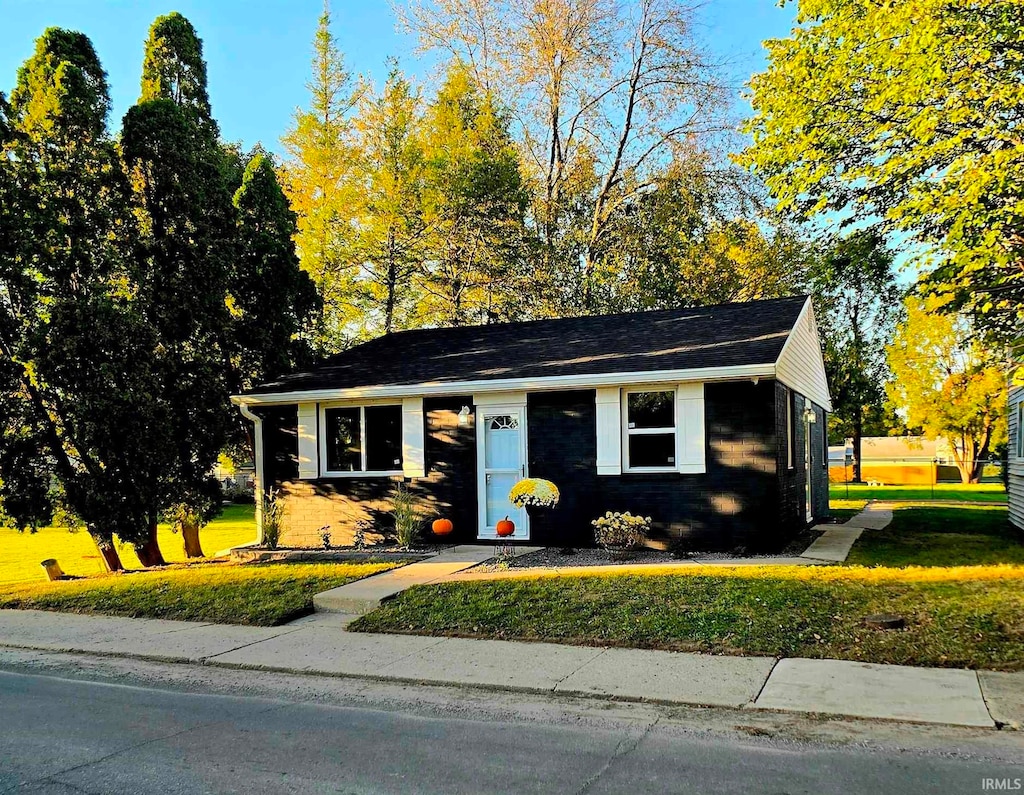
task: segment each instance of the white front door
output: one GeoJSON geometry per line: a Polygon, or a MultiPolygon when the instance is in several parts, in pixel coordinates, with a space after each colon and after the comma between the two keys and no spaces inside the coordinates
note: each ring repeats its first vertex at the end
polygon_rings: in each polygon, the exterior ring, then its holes
{"type": "Polygon", "coordinates": [[[510,540],[524,540],[529,538],[529,519],[524,509],[514,507],[507,498],[513,484],[526,475],[526,410],[524,406],[486,406],[478,408],[478,430],[477,439],[479,524],[478,539],[497,539],[496,524],[507,517],[515,523],[515,532],[510,540]]]}

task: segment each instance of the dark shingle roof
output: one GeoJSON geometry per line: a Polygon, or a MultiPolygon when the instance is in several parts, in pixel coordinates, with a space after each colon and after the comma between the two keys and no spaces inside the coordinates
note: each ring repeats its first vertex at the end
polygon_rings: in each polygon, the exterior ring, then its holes
{"type": "Polygon", "coordinates": [[[454,328],[420,329],[396,333],[353,347],[308,370],[290,374],[254,388],[248,394],[478,380],[524,378],[767,364],[775,363],[807,297],[796,297],[694,308],[544,320],[454,328]]]}

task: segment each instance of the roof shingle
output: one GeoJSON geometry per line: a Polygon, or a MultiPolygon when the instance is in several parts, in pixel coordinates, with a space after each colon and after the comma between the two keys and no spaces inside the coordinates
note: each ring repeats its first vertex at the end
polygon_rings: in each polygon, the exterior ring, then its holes
{"type": "Polygon", "coordinates": [[[394,333],[348,349],[307,370],[292,373],[258,386],[246,394],[406,385],[410,384],[691,369],[710,367],[774,364],[806,300],[806,296],[795,297],[683,309],[554,319],[453,328],[420,329],[394,333]]]}

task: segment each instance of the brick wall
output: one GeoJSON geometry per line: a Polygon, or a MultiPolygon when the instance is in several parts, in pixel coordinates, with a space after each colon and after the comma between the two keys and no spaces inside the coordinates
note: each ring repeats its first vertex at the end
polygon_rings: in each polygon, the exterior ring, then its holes
{"type": "MultiPolygon", "coordinates": [[[[591,520],[610,509],[651,515],[657,533],[691,548],[764,550],[780,547],[803,522],[802,423],[798,422],[797,471],[785,472],[785,388],[765,379],[756,385],[751,382],[707,384],[705,388],[707,473],[698,475],[660,474],[596,475],[596,419],[594,390],[529,394],[528,399],[528,451],[530,475],[554,480],[563,494],[556,509],[531,512],[531,543],[581,547],[592,543],[591,520]]],[[[319,546],[319,528],[329,524],[334,544],[349,544],[357,521],[369,520],[382,535],[390,532],[390,495],[400,478],[344,478],[296,481],[295,406],[278,409],[263,424],[267,477],[281,487],[286,505],[284,545],[319,546]]],[[[475,541],[477,528],[476,441],[473,415],[468,426],[458,427],[457,414],[462,405],[472,406],[471,396],[455,398],[427,398],[424,403],[426,476],[406,483],[420,497],[425,518],[442,515],[452,519],[456,529],[450,540],[475,541]]],[[[827,511],[827,471],[820,465],[824,505],[820,515],[827,511]]],[[[813,433],[825,428],[823,411],[813,433]]],[[[822,455],[816,443],[811,455],[822,455]]]]}
{"type": "Polygon", "coordinates": [[[593,543],[590,521],[610,509],[651,515],[657,533],[698,549],[763,549],[779,544],[780,535],[776,513],[778,503],[776,471],[773,382],[743,383],[708,384],[705,388],[707,472],[699,475],[665,474],[629,474],[597,477],[596,470],[596,418],[593,391],[530,394],[528,398],[529,467],[531,475],[552,479],[562,491],[561,503],[554,511],[534,511],[531,519],[532,542],[573,546],[593,543]]]}
{"type": "MultiPolygon", "coordinates": [[[[407,480],[399,476],[388,478],[326,478],[298,481],[297,474],[296,406],[291,406],[264,413],[264,450],[267,480],[280,490],[285,506],[281,544],[285,546],[320,546],[320,529],[327,525],[334,545],[348,545],[359,522],[369,522],[375,532],[367,533],[367,541],[376,542],[389,535],[393,528],[390,498],[398,483],[403,481],[418,496],[425,530],[431,519],[441,515],[452,519],[456,529],[449,539],[467,541],[476,538],[476,462],[474,425],[472,415],[468,426],[458,426],[458,412],[463,405],[473,405],[470,397],[428,399],[424,400],[426,477],[407,480]]],[[[430,533],[424,533],[424,540],[431,541],[430,533]]]]}
{"type": "Polygon", "coordinates": [[[777,443],[776,455],[779,475],[779,503],[780,529],[784,535],[806,526],[806,486],[808,474],[805,447],[807,426],[803,419],[805,407],[810,406],[815,413],[816,421],[810,425],[811,439],[811,465],[810,469],[812,513],[813,521],[825,519],[829,514],[827,457],[824,447],[824,436],[827,432],[827,413],[819,406],[777,382],[775,388],[777,443]],[[793,443],[793,467],[789,468],[787,462],[787,419],[786,402],[793,399],[794,436],[793,443]]]}

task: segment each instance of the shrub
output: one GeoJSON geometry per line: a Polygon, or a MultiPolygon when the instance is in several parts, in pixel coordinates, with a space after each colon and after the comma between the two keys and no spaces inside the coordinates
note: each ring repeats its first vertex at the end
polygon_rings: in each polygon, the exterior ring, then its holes
{"type": "Polygon", "coordinates": [[[621,513],[608,511],[604,516],[590,522],[595,529],[595,541],[604,548],[630,548],[642,545],[650,530],[651,518],[647,517],[635,516],[628,512],[621,513]]]}
{"type": "Polygon", "coordinates": [[[392,509],[396,541],[400,547],[409,548],[415,544],[419,536],[422,520],[418,513],[414,494],[402,483],[398,483],[392,497],[392,509]]]}
{"type": "Polygon", "coordinates": [[[228,501],[234,504],[253,504],[255,501],[255,496],[254,489],[245,486],[232,484],[224,489],[224,498],[228,501]]]}
{"type": "Polygon", "coordinates": [[[267,548],[272,550],[277,548],[283,526],[284,505],[278,490],[271,489],[270,493],[261,495],[262,505],[263,544],[267,548]]]}
{"type": "Polygon", "coordinates": [[[363,550],[367,547],[366,534],[367,530],[372,527],[368,521],[364,520],[360,520],[356,524],[353,536],[353,545],[356,550],[363,550]]]}

